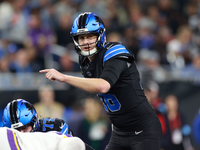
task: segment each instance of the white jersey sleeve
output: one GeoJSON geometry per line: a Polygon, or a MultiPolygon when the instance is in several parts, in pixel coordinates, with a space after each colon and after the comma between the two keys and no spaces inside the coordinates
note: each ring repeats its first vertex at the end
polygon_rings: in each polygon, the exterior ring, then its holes
{"type": "Polygon", "coordinates": [[[85,150],[85,145],[83,141],[80,138],[76,137],[66,137],[68,136],[62,134],[58,134],[55,132],[40,132],[24,133],[17,131],[17,130],[4,127],[0,128],[0,138],[1,136],[0,145],[0,149],[5,150],[85,150]]]}

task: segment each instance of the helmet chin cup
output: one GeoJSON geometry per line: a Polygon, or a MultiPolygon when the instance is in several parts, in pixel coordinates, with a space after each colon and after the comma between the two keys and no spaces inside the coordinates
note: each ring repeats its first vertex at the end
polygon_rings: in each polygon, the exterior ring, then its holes
{"type": "Polygon", "coordinates": [[[96,47],[94,48],[93,49],[89,51],[85,51],[81,50],[81,52],[80,52],[82,56],[92,57],[93,56],[97,53],[97,48],[96,47]]]}

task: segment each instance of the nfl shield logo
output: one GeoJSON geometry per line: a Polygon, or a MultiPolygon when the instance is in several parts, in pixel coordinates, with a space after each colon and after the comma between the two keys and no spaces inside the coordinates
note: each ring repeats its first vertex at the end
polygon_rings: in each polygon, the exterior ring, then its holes
{"type": "Polygon", "coordinates": [[[92,76],[91,72],[88,71],[87,74],[90,78],[92,76]]]}

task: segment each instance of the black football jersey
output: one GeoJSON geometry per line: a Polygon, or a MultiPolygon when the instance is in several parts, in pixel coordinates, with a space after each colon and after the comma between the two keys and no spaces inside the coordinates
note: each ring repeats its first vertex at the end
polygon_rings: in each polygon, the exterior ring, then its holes
{"type": "Polygon", "coordinates": [[[111,42],[106,44],[105,48],[99,50],[99,51],[92,62],[89,62],[88,57],[79,56],[79,64],[80,64],[83,76],[87,78],[102,78],[109,82],[111,86],[110,90],[104,94],[98,94],[112,123],[117,130],[124,131],[134,131],[141,128],[144,124],[144,126],[149,123],[147,122],[156,116],[156,115],[154,110],[149,103],[146,98],[144,94],[143,89],[140,83],[139,73],[137,69],[135,64],[134,57],[121,43],[111,42]]]}
{"type": "Polygon", "coordinates": [[[46,117],[48,118],[43,118],[39,119],[39,124],[38,131],[43,132],[54,131],[58,131],[64,134],[68,135],[72,135],[72,131],[70,130],[68,126],[65,122],[64,120],[57,118],[52,118],[46,117]]]}

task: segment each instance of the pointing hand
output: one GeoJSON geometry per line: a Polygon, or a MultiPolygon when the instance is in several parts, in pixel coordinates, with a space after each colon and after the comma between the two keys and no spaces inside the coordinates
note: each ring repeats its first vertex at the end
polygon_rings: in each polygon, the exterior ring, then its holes
{"type": "Polygon", "coordinates": [[[55,81],[56,80],[62,82],[66,81],[65,80],[65,75],[61,73],[54,69],[46,69],[38,71],[41,73],[46,73],[46,78],[50,80],[51,81],[55,81]]]}

